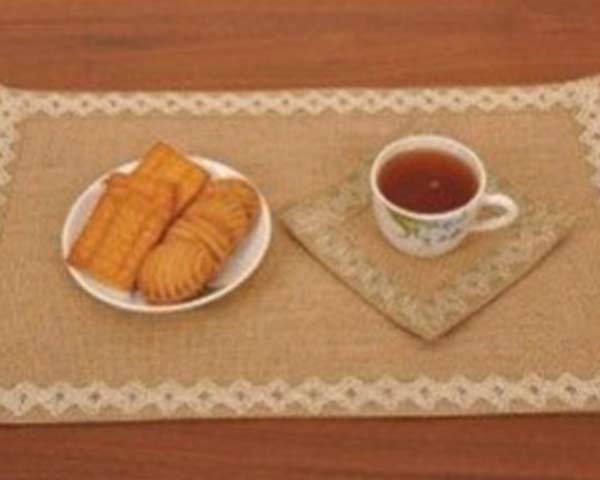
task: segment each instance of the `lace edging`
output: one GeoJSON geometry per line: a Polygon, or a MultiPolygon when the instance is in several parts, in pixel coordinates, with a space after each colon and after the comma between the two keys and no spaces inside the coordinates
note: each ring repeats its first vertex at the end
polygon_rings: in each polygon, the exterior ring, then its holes
{"type": "Polygon", "coordinates": [[[14,100],[9,91],[0,85],[0,215],[2,207],[6,202],[6,198],[3,191],[10,181],[11,177],[8,171],[9,164],[13,161],[15,154],[13,147],[19,139],[19,135],[16,126],[20,118],[19,111],[14,104],[14,100]]]}
{"type": "Polygon", "coordinates": [[[572,221],[568,216],[549,211],[545,205],[529,203],[507,184],[501,189],[515,198],[520,198],[522,214],[515,231],[504,244],[456,276],[443,287],[428,295],[407,291],[402,286],[402,279],[374,264],[369,256],[353,243],[352,239],[337,227],[368,206],[370,201],[368,182],[369,163],[364,163],[344,180],[319,194],[301,201],[279,214],[291,234],[345,283],[371,304],[400,326],[426,339],[431,340],[441,336],[454,327],[470,313],[479,309],[526,272],[553,249],[570,228],[572,221]]]}
{"type": "Polygon", "coordinates": [[[34,91],[3,88],[10,93],[17,108],[26,114],[43,113],[53,117],[69,114],[84,116],[94,113],[103,113],[109,115],[124,113],[143,115],[154,112],[166,114],[187,113],[197,116],[213,114],[227,116],[239,114],[260,115],[269,113],[287,116],[299,113],[318,115],[329,111],[341,114],[359,112],[372,114],[384,111],[402,114],[415,110],[431,113],[442,108],[454,112],[462,112],[475,108],[488,112],[500,108],[517,111],[529,108],[545,111],[557,106],[571,108],[579,105],[582,87],[586,88],[589,79],[561,83],[532,86],[439,88],[433,89],[406,88],[402,89],[321,89],[230,92],[103,92],[99,93],[77,92],[56,92],[34,91]]]}
{"type": "Polygon", "coordinates": [[[152,387],[136,381],[117,387],[100,382],[78,387],[68,383],[57,383],[45,388],[26,382],[7,389],[0,387],[0,413],[4,410],[17,417],[23,417],[38,407],[55,418],[75,408],[88,415],[100,415],[104,410],[113,408],[124,414],[130,415],[138,413],[147,408],[155,408],[163,415],[173,415],[180,409],[186,408],[200,416],[210,416],[216,409],[224,409],[224,415],[242,416],[256,409],[264,409],[275,414],[284,414],[291,410],[315,415],[332,408],[343,413],[357,413],[369,407],[375,407],[386,412],[396,411],[401,406],[407,404],[429,412],[443,404],[468,412],[480,402],[498,412],[509,411],[514,404],[520,403],[531,408],[542,408],[555,401],[574,409],[583,409],[589,402],[600,401],[600,374],[585,380],[570,374],[564,374],[555,379],[547,379],[532,373],[515,381],[499,376],[490,376],[478,382],[460,375],[448,381],[438,381],[424,376],[412,381],[402,381],[387,376],[371,382],[348,376],[338,382],[329,383],[318,378],[311,378],[294,385],[282,380],[276,380],[263,384],[257,384],[241,379],[228,385],[221,385],[206,379],[188,387],[175,382],[165,382],[152,387]]]}
{"type": "Polygon", "coordinates": [[[594,173],[591,179],[591,184],[600,190],[600,76],[582,80],[588,84],[585,89],[581,104],[581,108],[577,113],[575,117],[584,130],[580,137],[580,141],[588,147],[587,161],[594,169],[594,173]]]}

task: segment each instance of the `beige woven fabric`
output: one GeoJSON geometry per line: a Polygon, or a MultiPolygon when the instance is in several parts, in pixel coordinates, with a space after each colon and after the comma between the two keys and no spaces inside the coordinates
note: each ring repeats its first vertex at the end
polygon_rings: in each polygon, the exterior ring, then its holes
{"type": "MultiPolygon", "coordinates": [[[[298,203],[283,213],[283,218],[291,233],[317,258],[350,287],[398,325],[427,340],[435,340],[479,310],[526,274],[554,248],[567,232],[574,217],[550,211],[545,205],[527,201],[525,197],[504,184],[501,189],[512,196],[520,205],[519,220],[509,228],[490,235],[471,235],[454,251],[436,259],[420,259],[400,254],[385,241],[378,228],[371,207],[371,194],[368,184],[369,161],[346,179],[321,193],[298,203]]],[[[488,191],[497,191],[497,186],[488,185],[488,191]]],[[[480,215],[491,215],[484,210],[480,215]]]]}
{"type": "MultiPolygon", "coordinates": [[[[586,161],[594,151],[579,138],[592,130],[579,115],[598,87],[594,79],[537,89],[434,91],[433,108],[427,108],[428,91],[392,91],[398,98],[421,99],[424,106],[374,108],[385,98],[351,91],[338,93],[355,107],[347,109],[331,104],[328,92],[291,92],[224,96],[160,94],[138,97],[48,95],[0,89],[0,114],[5,109],[4,159],[10,147],[12,179],[6,185],[0,249],[0,420],[4,422],[90,421],[188,417],[489,414],[493,413],[597,410],[600,405],[600,322],[600,255],[596,254],[600,219],[596,189],[589,183],[594,170],[586,161]],[[277,223],[272,248],[260,269],[243,287],[222,301],[196,311],[157,318],[119,312],[92,299],[70,280],[60,255],[60,231],[70,205],[85,186],[108,169],[139,156],[158,138],[173,143],[183,150],[229,162],[255,180],[269,200],[275,214],[343,179],[392,139],[417,132],[435,132],[459,138],[479,152],[489,168],[535,202],[542,202],[579,219],[568,238],[519,283],[442,339],[429,344],[400,329],[324,268],[277,223]],[[497,105],[483,107],[469,98],[487,93],[497,105]],[[459,98],[457,108],[439,106],[448,99],[459,98]]],[[[368,214],[362,213],[348,224],[349,231],[370,253],[385,255],[367,235],[368,214]]],[[[488,247],[511,233],[507,232],[470,239],[472,251],[485,257],[488,247]]],[[[445,281],[432,264],[420,264],[418,280],[445,281]]]]}

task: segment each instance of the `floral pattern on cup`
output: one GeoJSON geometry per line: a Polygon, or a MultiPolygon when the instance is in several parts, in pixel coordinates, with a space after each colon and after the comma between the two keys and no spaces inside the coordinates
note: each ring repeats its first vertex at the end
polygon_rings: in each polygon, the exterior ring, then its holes
{"type": "Polygon", "coordinates": [[[422,221],[402,215],[401,213],[387,209],[388,213],[396,225],[399,235],[405,238],[413,237],[428,246],[432,246],[459,238],[462,232],[468,216],[464,212],[460,217],[430,222],[422,221]]]}

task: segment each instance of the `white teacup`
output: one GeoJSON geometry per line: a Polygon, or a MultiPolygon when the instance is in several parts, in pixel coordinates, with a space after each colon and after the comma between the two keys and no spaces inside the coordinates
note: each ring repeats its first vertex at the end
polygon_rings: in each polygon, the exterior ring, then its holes
{"type": "Polygon", "coordinates": [[[455,249],[469,232],[489,231],[504,227],[514,222],[519,214],[519,208],[511,198],[501,193],[486,193],[487,175],[482,162],[476,153],[466,146],[451,138],[434,135],[419,135],[402,138],[387,145],[377,156],[371,169],[370,182],[375,216],[382,234],[397,249],[408,254],[425,257],[441,255],[455,249]],[[389,201],[382,192],[379,186],[379,176],[382,168],[388,161],[402,153],[421,150],[436,151],[450,155],[458,161],[464,162],[471,170],[478,182],[477,190],[467,203],[457,208],[439,213],[422,213],[401,207],[389,201]],[[483,206],[503,210],[498,216],[477,221],[477,214],[483,206]]]}

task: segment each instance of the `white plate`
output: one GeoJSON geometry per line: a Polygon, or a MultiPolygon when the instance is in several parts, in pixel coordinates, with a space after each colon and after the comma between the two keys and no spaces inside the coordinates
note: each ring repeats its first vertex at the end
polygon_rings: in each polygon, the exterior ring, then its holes
{"type": "MultiPolygon", "coordinates": [[[[234,290],[255,271],[265,256],[271,240],[272,228],[270,209],[263,195],[257,189],[260,199],[260,211],[252,230],[248,236],[237,248],[214,281],[209,284],[208,292],[195,299],[171,305],[150,305],[137,293],[131,293],[109,287],[95,280],[84,272],[76,269],[65,263],[70,273],[79,285],[92,296],[115,307],[135,312],[154,313],[164,313],[189,310],[212,302],[223,297],[234,290]]],[[[95,205],[105,190],[105,181],[108,176],[116,172],[131,173],[138,164],[138,160],[125,164],[107,173],[96,180],[81,194],[72,207],[68,215],[62,231],[62,252],[65,259],[88,219],[95,205]]],[[[214,178],[240,178],[252,184],[245,176],[231,167],[217,161],[195,156],[188,156],[188,158],[209,171],[214,178]]]]}

